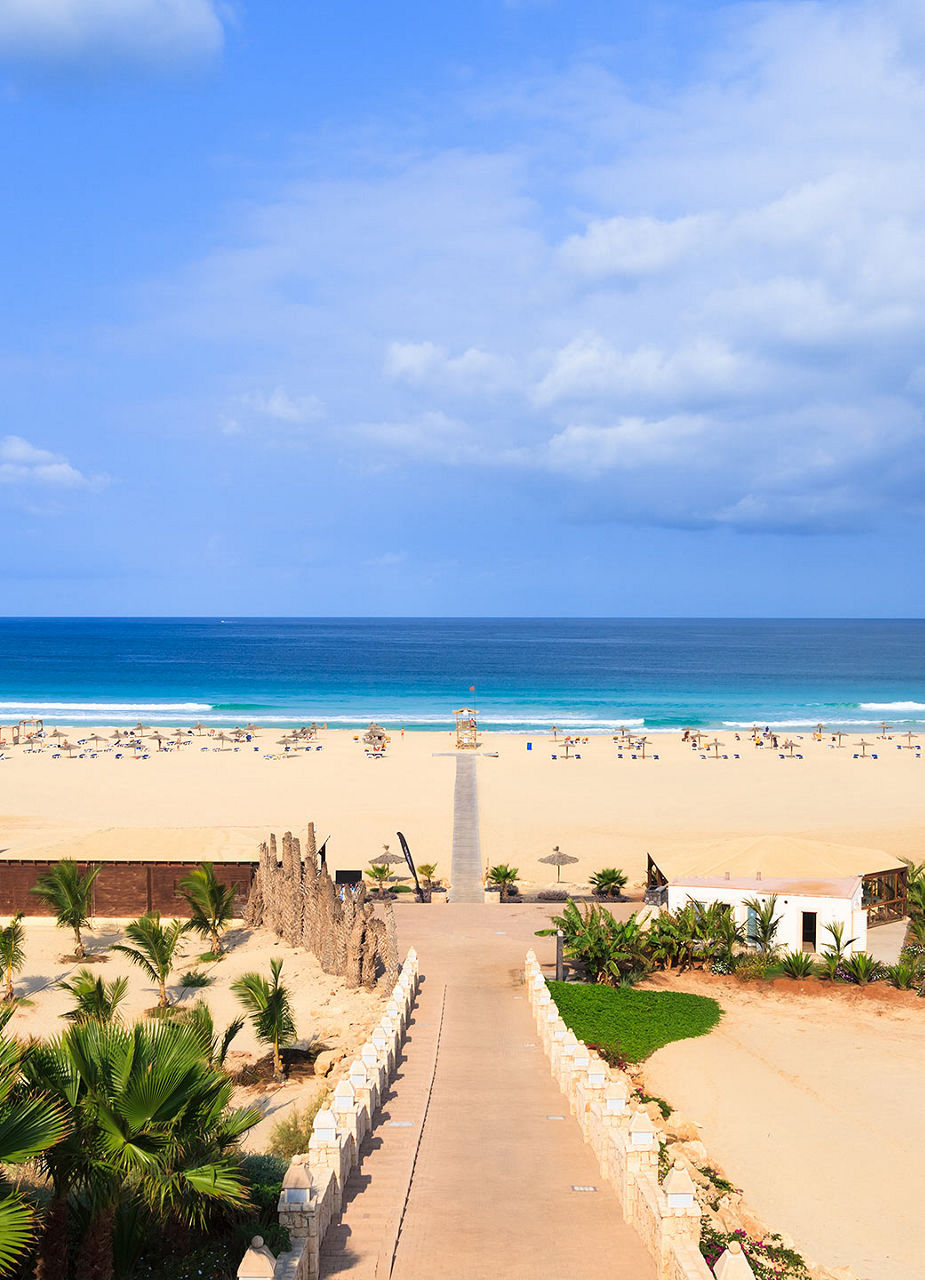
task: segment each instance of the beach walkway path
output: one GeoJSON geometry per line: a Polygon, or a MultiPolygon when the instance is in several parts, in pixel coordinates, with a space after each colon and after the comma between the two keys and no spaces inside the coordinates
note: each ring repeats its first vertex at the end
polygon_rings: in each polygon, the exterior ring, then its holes
{"type": "Polygon", "coordinates": [[[479,826],[476,758],[468,754],[459,754],[456,759],[456,776],[454,794],[454,818],[449,900],[455,903],[483,903],[483,893],[479,826]]]}
{"type": "Polygon", "coordinates": [[[340,1221],[330,1228],[323,1253],[322,1276],[365,1280],[430,1280],[439,1275],[479,1280],[654,1280],[655,1268],[632,1229],[628,1227],[554,1081],[535,1031],[520,977],[523,957],[546,917],[533,906],[444,904],[396,906],[402,945],[417,947],[423,981],[400,1068],[360,1167],[348,1187],[348,1201],[340,1221]]]}

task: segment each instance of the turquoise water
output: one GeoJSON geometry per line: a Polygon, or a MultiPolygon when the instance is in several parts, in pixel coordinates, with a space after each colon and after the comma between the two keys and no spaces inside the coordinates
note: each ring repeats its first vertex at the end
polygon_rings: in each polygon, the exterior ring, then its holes
{"type": "Polygon", "coordinates": [[[821,721],[831,726],[872,727],[885,719],[898,729],[925,726],[925,621],[505,619],[0,619],[0,724],[35,714],[53,723],[186,725],[197,719],[209,724],[326,722],[333,727],[356,727],[374,718],[394,727],[446,729],[455,706],[475,705],[484,729],[537,731],[551,725],[590,731],[633,725],[656,731],[683,727],[749,726],[754,721],[780,728],[806,727],[821,721]]]}

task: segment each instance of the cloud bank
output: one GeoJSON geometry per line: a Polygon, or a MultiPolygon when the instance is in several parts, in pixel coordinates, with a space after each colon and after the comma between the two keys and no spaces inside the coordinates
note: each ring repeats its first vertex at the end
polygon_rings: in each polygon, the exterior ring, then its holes
{"type": "Polygon", "coordinates": [[[147,298],[150,325],[185,341],[223,341],[235,352],[272,344],[275,378],[296,384],[307,377],[328,410],[318,447],[336,435],[340,457],[480,471],[554,493],[575,519],[648,521],[671,526],[810,532],[864,528],[892,513],[922,513],[925,462],[925,12],[907,0],[855,0],[851,3],[768,4],[727,9],[724,26],[680,87],[629,86],[603,55],[561,74],[474,92],[458,109],[483,144],[383,148],[373,161],[339,142],[309,173],[251,212],[238,237],[147,298]]]}
{"type": "Polygon", "coordinates": [[[64,456],[36,447],[20,436],[8,435],[0,439],[0,484],[27,484],[53,489],[74,489],[100,484],[102,477],[88,477],[72,466],[64,456]]]}
{"type": "Polygon", "coordinates": [[[217,8],[211,0],[0,0],[0,59],[7,62],[53,66],[112,65],[168,67],[216,56],[222,49],[224,32],[217,8]]]}

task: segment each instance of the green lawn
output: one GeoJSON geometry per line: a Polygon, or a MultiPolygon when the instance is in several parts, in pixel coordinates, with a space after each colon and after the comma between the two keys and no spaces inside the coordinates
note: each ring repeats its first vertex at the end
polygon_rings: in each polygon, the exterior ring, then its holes
{"type": "Polygon", "coordinates": [[[656,1050],[673,1041],[705,1035],[716,1026],[722,1014],[721,1008],[715,999],[679,992],[660,992],[624,986],[616,989],[596,984],[580,984],[549,981],[549,990],[566,1024],[580,1040],[614,1049],[630,1062],[640,1062],[656,1050]]]}

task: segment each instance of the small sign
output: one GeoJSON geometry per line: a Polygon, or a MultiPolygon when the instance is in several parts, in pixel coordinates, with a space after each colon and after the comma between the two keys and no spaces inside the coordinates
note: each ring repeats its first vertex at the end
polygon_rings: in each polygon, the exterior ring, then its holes
{"type": "Polygon", "coordinates": [[[595,1192],[599,1189],[595,1186],[589,1185],[581,1185],[573,1184],[571,1189],[576,1192],[595,1192]]]}
{"type": "Polygon", "coordinates": [[[546,1116],[547,1120],[564,1120],[564,1115],[549,1114],[546,1116]]]}
{"type": "Polygon", "coordinates": [[[389,1127],[412,1127],[412,1121],[387,1121],[389,1127]]]}

